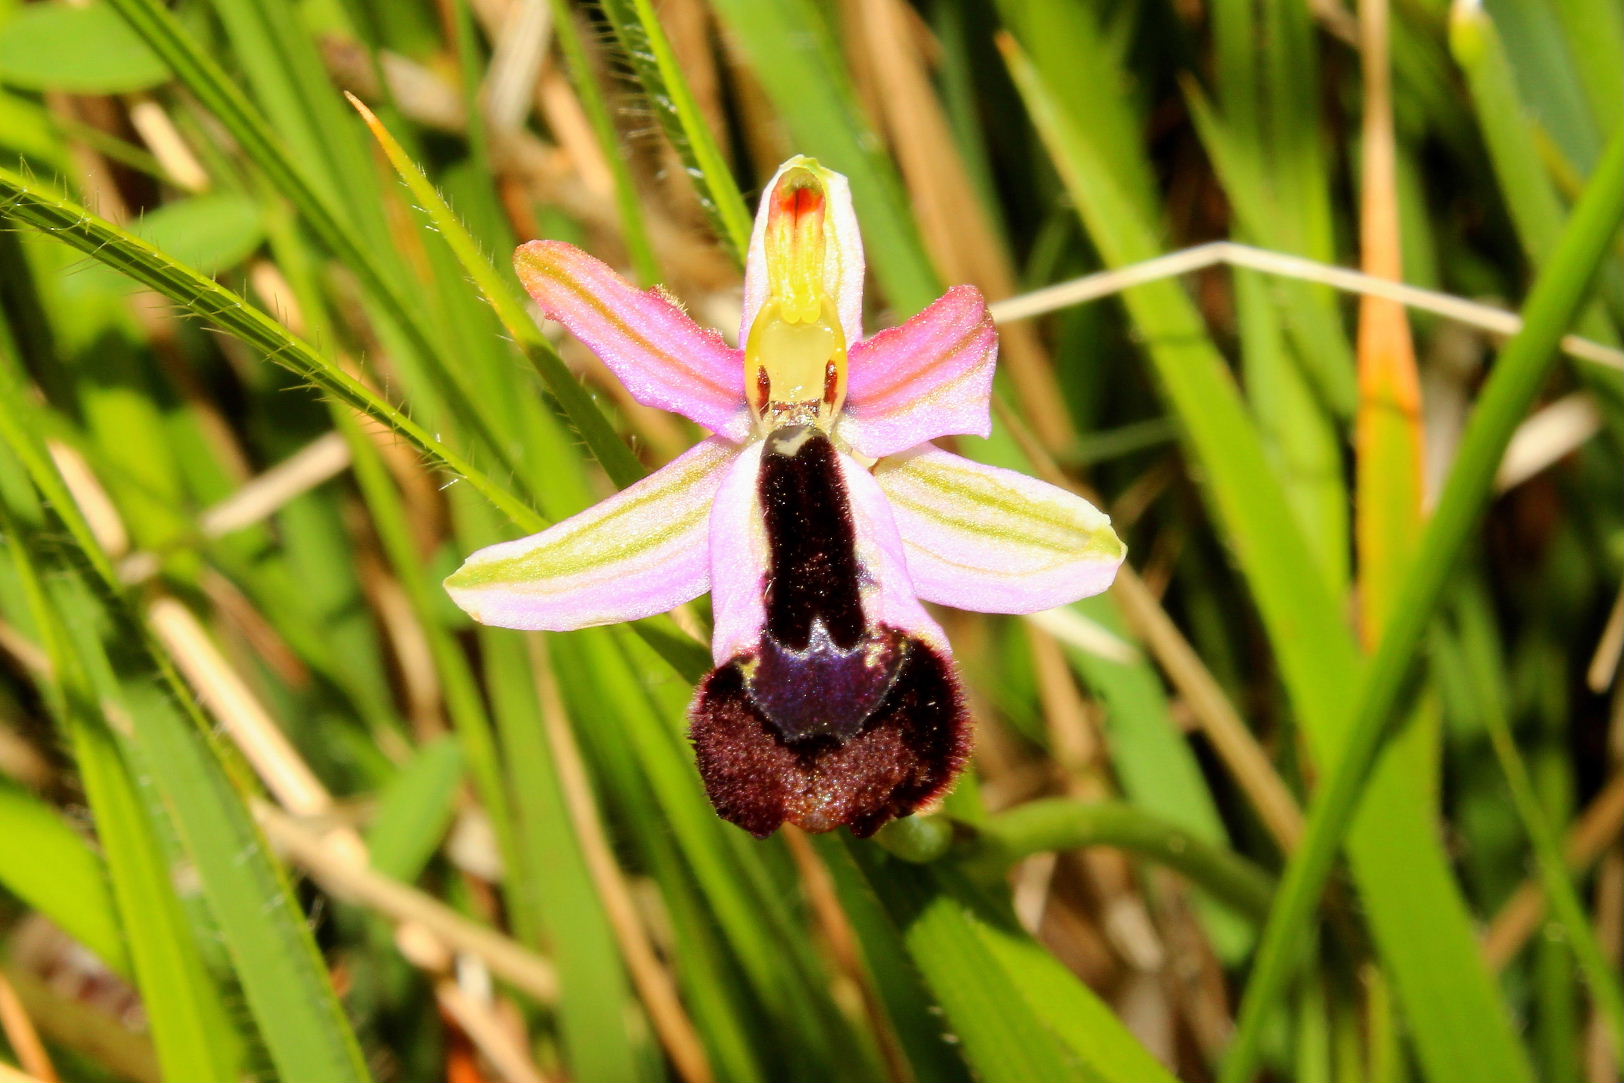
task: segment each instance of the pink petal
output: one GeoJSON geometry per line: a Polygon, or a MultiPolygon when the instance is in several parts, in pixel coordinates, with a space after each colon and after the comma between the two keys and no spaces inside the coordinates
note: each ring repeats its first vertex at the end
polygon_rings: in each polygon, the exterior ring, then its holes
{"type": "Polygon", "coordinates": [[[568,243],[554,241],[532,241],[518,247],[514,265],[523,284],[548,317],[562,323],[604,361],[638,402],[685,416],[717,434],[739,442],[749,435],[751,421],[744,397],[742,352],[728,347],[718,332],[698,327],[662,290],[640,291],[605,264],[568,243]]]}
{"type": "Polygon", "coordinates": [[[836,308],[848,345],[862,338],[862,299],[865,264],[861,238],[847,180],[843,175],[820,167],[813,159],[797,156],[782,164],[763,190],[763,196],[756,218],[746,263],[742,315],[739,342],[741,349],[746,346],[750,328],[769,293],[765,252],[765,235],[770,197],[780,177],[790,168],[804,166],[814,169],[822,180],[828,202],[826,214],[830,240],[824,275],[827,295],[835,299],[836,308]]]}
{"type": "Polygon", "coordinates": [[[455,602],[481,623],[517,629],[558,631],[632,620],[667,611],[704,593],[710,586],[708,534],[711,503],[729,464],[739,457],[737,445],[711,437],[655,473],[581,513],[533,536],[487,547],[473,554],[444,584],[455,602]]]}
{"type": "Polygon", "coordinates": [[[847,400],[837,430],[848,445],[873,458],[896,453],[940,436],[954,434],[990,435],[990,397],[997,352],[997,333],[980,292],[972,286],[956,286],[912,319],[853,347],[850,352],[847,400]]]}
{"type": "Polygon", "coordinates": [[[765,619],[763,593],[770,555],[756,486],[763,446],[759,441],[747,446],[728,470],[717,491],[709,522],[710,542],[708,549],[714,624],[713,635],[713,656],[718,665],[738,654],[753,648],[760,638],[765,619]]]}
{"type": "Polygon", "coordinates": [[[1013,471],[992,467],[926,445],[876,463],[874,479],[887,498],[906,546],[906,559],[914,586],[922,598],[958,608],[983,612],[1026,613],[1063,605],[1107,589],[1125,555],[1125,548],[1112,530],[1109,517],[1082,498],[1057,487],[1013,471]]]}
{"type": "Polygon", "coordinates": [[[913,633],[946,655],[951,655],[945,634],[920,603],[903,539],[889,497],[873,475],[849,455],[841,454],[840,461],[854,520],[858,558],[866,579],[861,589],[865,615],[870,625],[885,624],[913,633]]]}

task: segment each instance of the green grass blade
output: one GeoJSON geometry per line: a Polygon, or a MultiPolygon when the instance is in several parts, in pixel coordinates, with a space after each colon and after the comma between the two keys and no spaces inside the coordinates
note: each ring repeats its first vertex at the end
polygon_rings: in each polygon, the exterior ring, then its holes
{"type": "MultiPolygon", "coordinates": [[[[385,260],[387,233],[376,208],[379,201],[356,194],[347,200],[336,194],[375,188],[362,182],[370,173],[366,159],[345,146],[335,133],[321,141],[326,150],[296,160],[274,128],[215,60],[186,31],[175,16],[155,0],[107,0],[169,66],[181,83],[209,109],[278,192],[288,199],[324,247],[350,268],[379,309],[383,322],[402,336],[413,358],[433,373],[439,389],[494,457],[509,469],[508,444],[499,438],[489,404],[470,391],[465,377],[448,359],[456,355],[452,343],[437,340],[424,325],[422,306],[413,302],[395,269],[399,264],[385,260]],[[336,168],[342,160],[354,163],[331,178],[320,167],[336,168]],[[363,226],[370,220],[377,223],[370,236],[363,226]],[[328,150],[340,157],[327,162],[328,150]]],[[[315,126],[343,131],[342,114],[311,104],[312,108],[338,118],[315,126]]],[[[285,19],[279,15],[269,19],[275,31],[285,19]]],[[[290,93],[302,98],[297,78],[290,93]]]]}
{"type": "MultiPolygon", "coordinates": [[[[1490,165],[1523,249],[1535,267],[1548,258],[1559,239],[1566,211],[1551,169],[1533,113],[1520,92],[1499,26],[1487,11],[1471,5],[1458,5],[1452,12],[1449,37],[1451,49],[1466,76],[1474,110],[1489,153],[1490,165]]],[[[1615,299],[1622,287],[1616,259],[1602,269],[1602,296],[1581,314],[1575,330],[1608,345],[1618,343],[1618,329],[1606,318],[1604,300],[1615,299]]],[[[1589,383],[1607,400],[1619,400],[1617,380],[1584,371],[1589,383]]]]}
{"type": "Polygon", "coordinates": [[[438,848],[455,814],[455,803],[462,780],[463,760],[458,744],[444,737],[421,746],[380,793],[376,812],[365,836],[372,867],[393,878],[410,883],[416,879],[438,848]]]}
{"type": "Polygon", "coordinates": [[[166,81],[169,69],[106,6],[99,4],[75,5],[50,4],[26,7],[10,17],[0,32],[0,80],[19,87],[85,94],[128,93],[147,89],[166,81]]]}
{"type": "MultiPolygon", "coordinates": [[[[1112,661],[1067,645],[1067,660],[1105,707],[1104,730],[1111,749],[1112,764],[1126,800],[1212,846],[1223,846],[1228,836],[1216,802],[1191,745],[1174,720],[1159,675],[1147,660],[1112,661]]],[[[1255,924],[1203,904],[1203,915],[1217,951],[1226,962],[1235,962],[1251,948],[1255,924]]],[[[1126,624],[1113,598],[1103,596],[1075,603],[1074,610],[1112,634],[1126,637],[1126,624]]]]}
{"type": "Polygon", "coordinates": [[[511,906],[530,908],[538,940],[551,946],[563,995],[557,1008],[560,1034],[572,1069],[584,1079],[656,1079],[661,1076],[658,1051],[649,1036],[647,1019],[635,1008],[619,946],[574,829],[541,712],[535,652],[525,638],[496,629],[483,636],[486,680],[501,740],[503,773],[511,792],[517,832],[517,866],[508,877],[511,906]]]}
{"type": "MultiPolygon", "coordinates": [[[[1339,610],[1290,513],[1228,368],[1209,342],[1198,312],[1177,283],[1163,282],[1131,289],[1122,295],[1129,314],[1147,330],[1149,352],[1195,456],[1208,477],[1218,518],[1245,571],[1280,656],[1281,669],[1304,714],[1323,718],[1349,685],[1355,659],[1353,642],[1338,616],[1339,610]]],[[[1151,226],[1144,221],[1129,191],[1104,170],[1086,164],[1112,159],[1104,149],[1091,145],[1051,93],[1038,68],[1009,40],[1005,56],[1031,113],[1108,264],[1128,264],[1161,254],[1151,226]]]]}
{"type": "MultiPolygon", "coordinates": [[[[290,888],[205,735],[213,731],[207,720],[178,706],[192,704],[189,693],[128,612],[113,611],[107,643],[116,646],[120,656],[99,663],[117,680],[132,732],[129,748],[135,773],[152,780],[156,796],[197,871],[201,887],[269,1053],[283,1077],[343,1081],[370,1078],[290,888]]],[[[174,1014],[195,1032],[174,1039],[175,1056],[210,1057],[210,1065],[192,1063],[181,1078],[232,1078],[236,1069],[219,1063],[222,1056],[232,1059],[217,993],[198,991],[195,979],[188,984],[193,1011],[178,1008],[174,1014]]],[[[146,885],[140,897],[120,900],[127,922],[132,907],[142,915],[163,915],[163,891],[173,889],[168,867],[152,869],[152,857],[129,873],[132,885],[146,885]]],[[[176,911],[171,916],[176,931],[146,938],[167,953],[186,943],[184,918],[176,911]]],[[[120,860],[142,852],[138,837],[109,852],[116,892],[121,890],[120,860]]],[[[71,626],[80,636],[79,650],[96,649],[84,638],[96,625],[88,598],[71,626]]],[[[184,979],[187,963],[167,956],[153,964],[172,981],[184,979]]],[[[139,823],[132,812],[122,809],[108,825],[119,829],[139,823]]],[[[124,588],[117,579],[97,585],[117,600],[124,588]]],[[[92,568],[107,566],[105,554],[89,557],[92,568]]],[[[100,699],[86,687],[81,694],[87,704],[100,699]]],[[[110,787],[119,777],[109,770],[110,787]]],[[[81,767],[89,772],[100,759],[81,767]]]]}
{"type": "Polygon", "coordinates": [[[423,172],[365,105],[351,95],[349,101],[360,113],[435,233],[439,234],[496,313],[507,333],[524,347],[550,389],[601,464],[618,486],[624,487],[643,477],[646,472],[542,335],[524,307],[511,270],[501,274],[492,266],[471,234],[423,172]]]}
{"type": "Polygon", "coordinates": [[[176,262],[146,242],[18,173],[0,167],[0,213],[30,224],[163,294],[192,314],[240,338],[273,360],[313,383],[336,400],[388,426],[429,457],[440,462],[526,530],[539,530],[544,524],[540,517],[401,411],[234,292],[213,280],[176,262]]]}
{"type": "Polygon", "coordinates": [[[575,88],[604,158],[614,178],[616,198],[622,229],[632,264],[642,285],[651,286],[660,279],[660,271],[650,238],[641,198],[634,181],[603,91],[596,81],[575,14],[567,0],[549,0],[553,15],[555,33],[572,84],[575,88]]]}
{"type": "Polygon", "coordinates": [[[1312,804],[1302,845],[1290,862],[1265,931],[1222,1078],[1233,1083],[1251,1078],[1256,1068],[1264,1019],[1283,992],[1307,923],[1321,893],[1391,719],[1402,698],[1421,641],[1456,562],[1491,493],[1494,476],[1513,432],[1532,404],[1554,360],[1556,344],[1583,303],[1597,267],[1615,242],[1624,213],[1624,134],[1615,135],[1522,311],[1524,326],[1501,353],[1475,409],[1414,562],[1394,602],[1390,619],[1352,709],[1353,724],[1342,756],[1312,804]]]}
{"type": "Polygon", "coordinates": [[[895,926],[878,896],[870,887],[850,848],[837,837],[824,836],[813,841],[831,879],[843,910],[859,942],[873,994],[884,1007],[887,1023],[915,1079],[944,1083],[968,1083],[972,1077],[961,1046],[944,1039],[941,1010],[911,958],[900,930],[895,926]]]}
{"type": "Polygon", "coordinates": [[[1612,131],[1624,125],[1624,96],[1620,95],[1619,71],[1624,71],[1624,12],[1607,0],[1566,0],[1552,6],[1565,31],[1565,42],[1576,63],[1576,74],[1584,88],[1596,128],[1600,132],[1612,131]]]}
{"type": "Polygon", "coordinates": [[[0,780],[0,882],[8,892],[52,920],[118,973],[131,974],[130,963],[116,914],[106,864],[53,807],[10,780],[0,780]]]}
{"type": "Polygon", "coordinates": [[[742,267],[752,227],[751,216],[681,70],[672,49],[649,0],[604,0],[603,9],[636,73],[643,90],[683,164],[701,204],[722,244],[742,267]]]}
{"type": "Polygon", "coordinates": [[[1093,846],[1112,846],[1172,868],[1240,914],[1259,919],[1265,915],[1275,886],[1260,868],[1226,848],[1205,841],[1185,828],[1128,804],[1055,798],[1029,801],[982,823],[976,843],[977,858],[1004,866],[1037,853],[1093,846]]]}
{"type": "MultiPolygon", "coordinates": [[[[508,867],[518,867],[519,857],[516,828],[493,727],[472,666],[441,618],[439,589],[427,572],[412,540],[409,508],[396,490],[379,453],[351,421],[340,420],[352,448],[356,478],[368,502],[382,548],[401,583],[412,612],[421,624],[443,693],[446,711],[456,731],[476,793],[490,816],[498,850],[508,867]]],[[[527,913],[515,921],[520,928],[526,928],[531,918],[527,913]]]]}
{"type": "Polygon", "coordinates": [[[131,709],[143,769],[162,776],[158,791],[180,838],[197,867],[205,898],[219,923],[231,962],[274,1065],[283,1079],[364,1080],[371,1078],[291,887],[252,820],[243,800],[199,730],[204,720],[186,718],[166,691],[150,684],[131,688],[131,709]]]}
{"type": "Polygon", "coordinates": [[[985,1080],[1094,1080],[1100,1078],[1040,1024],[1010,977],[975,933],[973,921],[956,901],[937,890],[927,869],[885,861],[871,848],[852,848],[852,855],[877,890],[884,881],[880,896],[933,996],[940,1002],[947,1025],[976,1074],[985,1080]]]}
{"type": "Polygon", "coordinates": [[[107,871],[124,938],[107,960],[128,966],[144,999],[159,1057],[166,1074],[176,1079],[230,1079],[240,1073],[243,1049],[223,1009],[221,991],[206,970],[194,929],[175,889],[174,872],[100,705],[106,701],[83,652],[96,622],[70,579],[57,582],[57,591],[47,591],[30,554],[29,534],[19,529],[18,515],[0,500],[0,525],[11,538],[24,542],[13,550],[13,562],[57,680],[46,691],[72,749],[107,860],[107,871]],[[58,607],[62,600],[77,602],[70,617],[58,607]]]}
{"type": "Polygon", "coordinates": [[[882,856],[875,848],[853,844],[849,850],[879,895],[978,1076],[987,1080],[1050,1080],[1171,1081],[1171,1077],[1091,992],[1015,924],[1013,916],[981,895],[962,874],[944,863],[916,867],[882,856]]]}
{"type": "MultiPolygon", "coordinates": [[[[1122,301],[1140,332],[1203,481],[1217,521],[1256,601],[1296,714],[1315,758],[1325,766],[1337,762],[1347,738],[1347,705],[1356,686],[1360,659],[1338,602],[1299,527],[1224,361],[1209,339],[1201,315],[1178,284],[1167,282],[1128,289],[1122,301]]],[[[1434,1075],[1527,1076],[1526,1061],[1478,951],[1474,932],[1444,849],[1432,827],[1434,811],[1422,779],[1397,767],[1374,779],[1370,819],[1361,822],[1353,838],[1354,866],[1385,966],[1392,970],[1416,1041],[1434,1075]]],[[[1056,7],[1031,7],[1027,32],[1043,49],[1031,60],[1011,41],[1005,47],[1013,76],[1091,235],[1109,266],[1131,263],[1159,254],[1148,194],[1129,182],[1141,171],[1119,169],[1123,156],[1137,153],[1132,120],[1122,102],[1094,100],[1089,125],[1081,126],[1052,91],[1050,75],[1076,83],[1079,49],[1090,55],[1089,71],[1111,61],[1095,30],[1058,16],[1056,7]],[[1118,142],[1101,142],[1114,131],[1118,142]]]]}
{"type": "MultiPolygon", "coordinates": [[[[1475,714],[1486,729],[1515,808],[1531,844],[1538,873],[1554,915],[1563,928],[1563,939],[1584,973],[1616,1051],[1624,1051],[1624,993],[1617,975],[1585,914],[1585,908],[1566,863],[1558,835],[1549,822],[1529,768],[1518,749],[1503,701],[1484,691],[1495,687],[1499,660],[1491,646],[1479,643],[1454,645],[1449,636],[1438,637],[1445,650],[1456,655],[1455,663],[1472,674],[1464,686],[1475,695],[1475,714]]],[[[1463,628],[1459,639],[1466,640],[1470,629],[1463,628]]]]}
{"type": "MultiPolygon", "coordinates": [[[[337,92],[325,75],[323,59],[315,37],[279,3],[262,0],[208,0],[225,33],[234,86],[243,86],[264,111],[264,118],[279,148],[286,147],[287,165],[318,189],[322,203],[343,215],[339,225],[352,238],[372,247],[388,242],[389,231],[383,206],[370,179],[367,150],[357,135],[337,92]]],[[[195,63],[175,70],[190,87],[197,83],[195,63]]],[[[164,50],[151,36],[152,20],[137,27],[155,49],[164,50]]],[[[126,3],[118,8],[127,20],[135,8],[126,3]]],[[[289,195],[293,190],[278,184],[278,188],[289,195]]],[[[252,150],[249,156],[264,164],[252,150]]]]}

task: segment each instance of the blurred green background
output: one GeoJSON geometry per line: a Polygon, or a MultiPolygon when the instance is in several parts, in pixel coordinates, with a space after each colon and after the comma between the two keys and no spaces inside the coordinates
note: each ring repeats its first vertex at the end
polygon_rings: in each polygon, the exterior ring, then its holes
{"type": "Polygon", "coordinates": [[[1624,707],[1617,670],[1624,639],[1624,12],[1615,0],[661,0],[179,0],[0,3],[0,1080],[760,1081],[1617,1080],[1624,1037],[1624,707]],[[943,809],[863,841],[786,832],[760,843],[713,816],[683,735],[692,682],[708,668],[705,603],[634,626],[546,636],[471,627],[438,586],[466,553],[568,516],[686,449],[698,431],[636,403],[580,345],[535,322],[508,264],[518,241],[562,237],[679,298],[703,325],[736,324],[742,251],[759,186],[794,152],[849,175],[870,259],[870,328],[901,321],[955,282],[978,284],[1003,324],[995,435],[956,450],[1093,494],[1131,549],[1113,592],[1033,619],[945,613],[979,726],[976,762],[943,809]],[[377,113],[373,134],[342,91],[377,113]]]}

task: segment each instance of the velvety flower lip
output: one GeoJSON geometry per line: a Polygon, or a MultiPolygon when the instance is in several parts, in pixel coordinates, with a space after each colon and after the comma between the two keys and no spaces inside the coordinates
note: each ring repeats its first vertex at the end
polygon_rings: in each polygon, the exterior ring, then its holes
{"type": "Polygon", "coordinates": [[[1061,488],[944,451],[930,442],[945,435],[988,435],[997,335],[981,293],[971,286],[956,286],[911,320],[865,339],[862,334],[863,252],[846,179],[799,156],[783,164],[765,190],[746,264],[740,348],[697,326],[663,290],[639,290],[601,262],[565,242],[533,241],[518,248],[515,269],[540,308],[593,350],[639,402],[683,415],[714,434],[651,476],[546,531],[475,552],[445,583],[453,599],[481,623],[520,629],[565,630],[646,617],[711,592],[715,670],[701,684],[690,712],[690,734],[707,792],[720,815],[762,837],[788,822],[818,832],[845,826],[861,837],[940,798],[969,758],[971,727],[948,641],[921,601],[989,612],[1029,613],[1104,591],[1126,553],[1103,512],[1061,488]]]}

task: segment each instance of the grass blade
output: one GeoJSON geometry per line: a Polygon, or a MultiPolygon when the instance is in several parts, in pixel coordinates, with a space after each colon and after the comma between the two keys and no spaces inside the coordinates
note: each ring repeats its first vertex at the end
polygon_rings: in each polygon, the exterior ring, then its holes
{"type": "MultiPolygon", "coordinates": [[[[1475,716],[1482,721],[1502,770],[1505,783],[1532,847],[1539,876],[1556,919],[1563,927],[1564,939],[1582,970],[1617,1053],[1624,1053],[1624,990],[1585,913],[1584,906],[1564,858],[1559,839],[1549,823],[1532,774],[1517,747],[1503,701],[1483,691],[1494,688],[1498,671],[1486,668],[1497,661],[1492,645],[1456,643],[1448,636],[1439,637],[1444,650],[1453,655],[1454,664],[1473,676],[1461,685],[1475,699],[1475,716]]],[[[1466,640],[1469,629],[1463,628],[1458,638],[1466,640]]]]}
{"type": "Polygon", "coordinates": [[[1224,1063],[1222,1079],[1235,1083],[1251,1078],[1257,1065],[1263,1021],[1284,990],[1306,924],[1318,900],[1412,670],[1417,649],[1459,555],[1489,498],[1496,470],[1515,428],[1532,404],[1554,360],[1556,344],[1586,299],[1588,286],[1624,220],[1624,133],[1615,135],[1523,309],[1524,329],[1506,345],[1477,404],[1433,517],[1392,608],[1387,626],[1352,709],[1353,724],[1341,758],[1311,806],[1302,847],[1292,857],[1270,916],[1243,1004],[1235,1041],[1224,1063]]]}
{"type": "Polygon", "coordinates": [[[116,912],[105,862],[54,808],[10,780],[0,780],[0,880],[8,892],[50,918],[116,972],[129,975],[131,966],[116,912]]]}
{"type": "Polygon", "coordinates": [[[944,863],[916,867],[882,856],[874,848],[853,845],[848,848],[878,893],[977,1074],[987,1080],[1051,1080],[1172,1081],[1166,1071],[1088,990],[1015,925],[1013,915],[987,901],[961,874],[944,863]]]}
{"type": "MultiPolygon", "coordinates": [[[[1357,683],[1359,656],[1333,592],[1300,529],[1224,361],[1209,339],[1201,315],[1177,285],[1164,283],[1132,288],[1122,298],[1130,316],[1140,328],[1164,391],[1201,473],[1218,523],[1257,605],[1309,748],[1319,764],[1334,764],[1342,754],[1347,733],[1346,705],[1357,683]]],[[[1527,1075],[1526,1063],[1478,950],[1468,914],[1437,834],[1424,778],[1396,767],[1377,777],[1368,820],[1361,820],[1353,838],[1354,871],[1371,917],[1383,964],[1392,971],[1418,1043],[1434,1073],[1516,1078],[1527,1075]]],[[[1136,171],[1101,167],[1135,151],[1121,134],[1133,130],[1125,105],[1095,102],[1094,111],[1110,110],[1115,117],[1082,127],[1052,90],[1051,77],[1066,80],[1075,93],[1078,50],[1096,58],[1089,69],[1111,61],[1097,30],[1060,18],[1056,9],[1023,8],[1028,33],[1042,48],[1041,58],[1029,58],[1010,40],[1004,46],[1013,76],[1107,265],[1136,262],[1158,254],[1148,192],[1129,185],[1136,171]]]]}
{"type": "MultiPolygon", "coordinates": [[[[55,592],[46,589],[26,545],[14,549],[14,563],[56,679],[46,690],[73,751],[107,859],[107,871],[124,938],[105,958],[111,964],[128,966],[142,994],[162,1067],[172,1078],[229,1079],[241,1072],[243,1050],[223,1009],[221,991],[205,967],[196,932],[176,892],[173,869],[101,706],[112,692],[93,674],[91,660],[83,652],[98,622],[83,598],[75,596],[76,581],[62,581],[55,592]],[[58,606],[65,599],[72,607],[71,617],[58,606]]],[[[0,500],[0,524],[13,539],[27,539],[12,508],[0,500]]]]}
{"type": "Polygon", "coordinates": [[[1229,850],[1205,841],[1187,829],[1128,804],[1053,798],[1029,801],[980,824],[974,859],[1005,866],[1037,853],[1099,845],[1116,847],[1175,869],[1211,895],[1247,917],[1260,918],[1266,914],[1274,886],[1264,871],[1229,850]]]}
{"type": "Polygon", "coordinates": [[[684,165],[701,204],[722,244],[742,267],[752,228],[751,216],[692,93],[649,0],[604,0],[603,8],[667,136],[684,165]]]}
{"type": "Polygon", "coordinates": [[[601,88],[596,82],[575,15],[566,0],[549,0],[553,12],[554,28],[572,85],[576,90],[604,158],[613,175],[617,206],[632,264],[642,285],[652,286],[660,276],[639,194],[620,143],[614,120],[601,88]]]}
{"type": "Polygon", "coordinates": [[[0,167],[0,213],[27,223],[158,291],[192,314],[242,339],[272,360],[314,383],[336,400],[384,424],[433,459],[438,460],[523,528],[537,531],[544,525],[539,516],[492,482],[464,458],[346,371],[226,287],[176,262],[146,242],[16,172],[0,167]]]}
{"type": "Polygon", "coordinates": [[[351,94],[348,99],[360,114],[432,228],[449,247],[460,264],[495,311],[505,330],[516,342],[520,342],[592,452],[618,486],[624,487],[643,477],[646,473],[534,324],[514,287],[512,273],[500,274],[483,254],[477,243],[434,186],[372,112],[351,94]]]}

